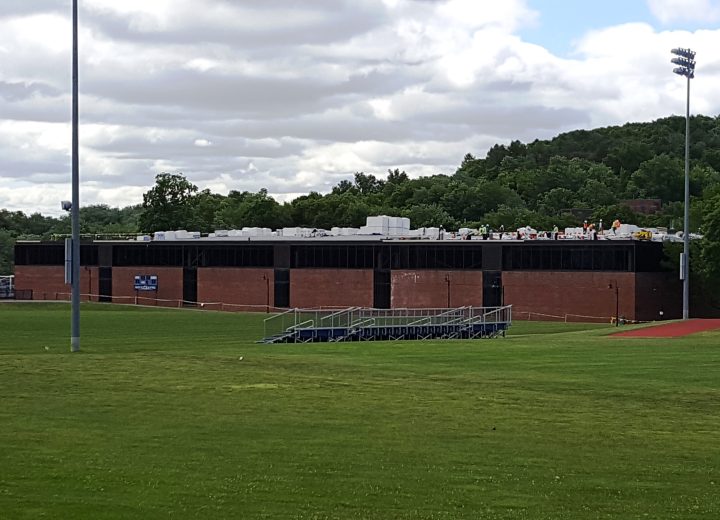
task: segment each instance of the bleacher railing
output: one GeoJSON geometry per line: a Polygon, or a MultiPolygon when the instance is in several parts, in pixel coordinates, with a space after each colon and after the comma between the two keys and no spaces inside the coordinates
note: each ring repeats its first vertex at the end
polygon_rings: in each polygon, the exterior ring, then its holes
{"type": "Polygon", "coordinates": [[[340,336],[350,336],[361,329],[374,328],[388,328],[430,326],[473,326],[491,324],[510,324],[512,316],[511,306],[495,307],[473,307],[468,306],[456,308],[380,309],[372,308],[352,307],[340,310],[334,309],[306,309],[296,308],[270,317],[264,320],[264,337],[267,342],[278,341],[295,336],[300,330],[327,331],[335,331],[340,336]]]}

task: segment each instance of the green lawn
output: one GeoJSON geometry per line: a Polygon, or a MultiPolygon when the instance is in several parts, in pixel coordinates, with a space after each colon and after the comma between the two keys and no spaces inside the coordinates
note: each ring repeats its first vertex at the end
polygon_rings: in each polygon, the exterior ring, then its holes
{"type": "Polygon", "coordinates": [[[438,519],[547,519],[720,518],[720,333],[705,333],[681,339],[619,339],[607,335],[617,329],[608,325],[516,323],[507,338],[494,340],[287,345],[258,345],[264,316],[85,304],[82,309],[82,352],[69,353],[70,311],[64,304],[0,304],[0,518],[133,519],[137,518],[438,519]]]}

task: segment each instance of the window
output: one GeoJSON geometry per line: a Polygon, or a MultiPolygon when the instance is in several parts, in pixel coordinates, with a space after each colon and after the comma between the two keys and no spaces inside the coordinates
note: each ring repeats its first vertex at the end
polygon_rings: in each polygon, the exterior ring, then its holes
{"type": "Polygon", "coordinates": [[[374,265],[375,247],[364,245],[350,245],[303,245],[293,246],[291,250],[291,268],[336,268],[359,269],[372,269],[374,265]]]}
{"type": "Polygon", "coordinates": [[[142,244],[130,246],[122,245],[115,246],[113,252],[113,266],[169,266],[193,268],[198,267],[273,267],[273,246],[243,245],[207,245],[203,244],[181,245],[153,244],[142,244]]]}
{"type": "MultiPolygon", "coordinates": [[[[65,245],[61,242],[56,243],[17,243],[15,247],[15,256],[14,263],[17,265],[37,265],[60,266],[64,265],[65,261],[65,245]]],[[[80,251],[80,264],[89,266],[98,265],[98,247],[93,244],[81,244],[80,251]]]]}
{"type": "Polygon", "coordinates": [[[393,269],[482,269],[482,246],[476,245],[467,245],[458,243],[450,245],[422,245],[418,244],[402,245],[392,245],[391,264],[393,269]]]}
{"type": "Polygon", "coordinates": [[[571,244],[559,243],[551,245],[538,245],[524,243],[503,247],[503,270],[552,270],[585,271],[592,270],[615,271],[630,271],[634,270],[632,244],[621,245],[605,244],[571,244]]]}

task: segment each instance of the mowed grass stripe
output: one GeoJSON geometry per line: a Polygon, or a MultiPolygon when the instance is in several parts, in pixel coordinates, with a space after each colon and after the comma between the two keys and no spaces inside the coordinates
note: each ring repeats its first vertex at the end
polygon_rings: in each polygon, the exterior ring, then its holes
{"type": "Polygon", "coordinates": [[[716,440],[720,411],[718,333],[663,340],[615,339],[609,325],[517,323],[508,338],[486,341],[398,342],[258,346],[264,316],[83,304],[82,353],[69,354],[69,307],[64,305],[4,304],[0,306],[0,513],[7,518],[552,518],[717,518],[720,456],[716,440]]]}

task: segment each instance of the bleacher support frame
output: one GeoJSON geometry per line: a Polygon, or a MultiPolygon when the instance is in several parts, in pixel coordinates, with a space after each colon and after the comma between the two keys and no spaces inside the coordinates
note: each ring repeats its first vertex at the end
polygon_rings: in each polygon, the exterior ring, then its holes
{"type": "Polygon", "coordinates": [[[512,321],[512,306],[492,307],[467,307],[427,309],[379,309],[356,307],[330,310],[293,308],[264,320],[264,336],[261,343],[298,343],[354,341],[445,339],[477,339],[504,336],[512,321]]]}

